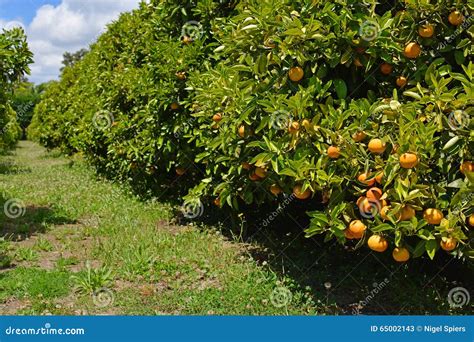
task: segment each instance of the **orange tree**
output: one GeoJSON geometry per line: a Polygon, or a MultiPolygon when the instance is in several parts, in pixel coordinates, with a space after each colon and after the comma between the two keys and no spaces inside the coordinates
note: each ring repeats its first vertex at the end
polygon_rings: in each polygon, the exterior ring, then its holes
{"type": "Polygon", "coordinates": [[[293,194],[297,200],[314,200],[325,204],[325,210],[309,213],[312,219],[306,235],[325,234],[327,239],[336,238],[343,244],[355,239],[358,247],[372,236],[382,243],[368,246],[380,252],[395,246],[394,259],[405,262],[410,255],[419,256],[426,251],[431,258],[440,246],[449,251],[456,249],[459,255],[473,253],[468,243],[469,221],[472,216],[472,102],[473,81],[471,16],[472,6],[461,2],[394,1],[390,6],[366,5],[356,1],[323,2],[309,1],[248,1],[222,30],[216,52],[222,63],[208,72],[197,75],[190,81],[196,93],[191,102],[199,104],[194,114],[201,124],[191,135],[203,150],[196,160],[206,164],[208,177],[190,192],[189,197],[215,196],[217,205],[238,208],[241,203],[260,204],[271,201],[281,193],[293,194]]]}
{"type": "Polygon", "coordinates": [[[11,106],[11,93],[14,85],[19,82],[21,77],[29,71],[28,66],[32,61],[32,55],[28,48],[24,32],[20,29],[0,31],[0,150],[13,145],[21,135],[21,130],[16,120],[15,113],[11,106]]]}
{"type": "Polygon", "coordinates": [[[458,255],[473,254],[468,242],[472,234],[472,180],[473,162],[471,110],[473,85],[471,5],[464,1],[389,1],[382,5],[348,0],[333,2],[293,0],[243,0],[238,2],[201,0],[175,5],[170,1],[153,1],[112,24],[81,62],[65,70],[59,83],[52,85],[35,115],[30,133],[51,146],[61,146],[70,151],[81,151],[102,171],[112,177],[133,182],[141,192],[157,196],[170,181],[174,190],[185,192],[190,188],[186,201],[205,201],[236,210],[245,205],[256,206],[282,201],[284,194],[291,195],[289,200],[320,203],[325,209],[309,213],[312,221],[306,235],[321,234],[358,247],[365,244],[379,253],[392,248],[395,260],[404,261],[427,252],[432,258],[439,247],[458,255]],[[196,31],[200,39],[191,39],[196,31]]]}

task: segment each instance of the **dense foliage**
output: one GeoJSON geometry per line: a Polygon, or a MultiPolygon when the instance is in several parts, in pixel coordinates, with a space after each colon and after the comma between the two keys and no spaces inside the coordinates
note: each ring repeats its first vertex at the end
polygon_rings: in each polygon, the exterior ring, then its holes
{"type": "Polygon", "coordinates": [[[474,79],[472,14],[473,4],[467,1],[390,1],[381,5],[356,1],[250,0],[239,1],[186,1],[179,6],[167,1],[153,1],[114,22],[81,62],[64,70],[60,82],[51,85],[36,111],[30,134],[49,147],[60,147],[69,152],[82,151],[99,170],[114,178],[130,181],[141,192],[156,196],[166,193],[187,193],[185,200],[208,202],[238,210],[242,206],[256,206],[285,200],[306,201],[318,201],[325,210],[310,212],[311,222],[306,235],[325,234],[327,240],[334,239],[357,247],[367,242],[371,249],[381,252],[392,246],[395,260],[401,261],[427,253],[432,258],[440,247],[459,256],[473,254],[468,242],[473,236],[473,134],[472,112],[474,79]]]}
{"type": "Polygon", "coordinates": [[[29,71],[28,66],[32,61],[32,55],[28,48],[24,33],[20,28],[11,30],[0,32],[0,150],[13,145],[20,136],[21,132],[20,128],[16,120],[16,115],[10,104],[11,96],[14,85],[20,80],[23,75],[29,71]]]}

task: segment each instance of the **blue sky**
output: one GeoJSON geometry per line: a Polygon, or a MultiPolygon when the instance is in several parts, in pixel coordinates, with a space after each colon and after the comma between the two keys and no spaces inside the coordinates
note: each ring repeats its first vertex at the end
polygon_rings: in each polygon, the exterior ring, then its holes
{"type": "Polygon", "coordinates": [[[40,83],[58,78],[62,60],[63,53],[67,51],[72,52],[89,47],[105,29],[106,25],[116,18],[123,12],[132,10],[138,7],[140,0],[0,0],[0,29],[18,26],[24,28],[27,34],[29,45],[34,54],[34,63],[31,67],[31,75],[27,77],[33,82],[40,83]]]}

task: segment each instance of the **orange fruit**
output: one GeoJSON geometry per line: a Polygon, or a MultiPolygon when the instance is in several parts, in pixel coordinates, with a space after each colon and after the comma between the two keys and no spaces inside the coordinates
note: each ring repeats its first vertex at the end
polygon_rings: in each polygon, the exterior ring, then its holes
{"type": "Polygon", "coordinates": [[[399,76],[396,81],[397,86],[401,88],[404,87],[407,83],[407,78],[403,76],[399,76]]]}
{"type": "Polygon", "coordinates": [[[457,241],[454,238],[450,237],[448,238],[443,238],[440,243],[441,248],[446,251],[451,251],[455,249],[457,245],[457,241]]]}
{"type": "Polygon", "coordinates": [[[181,176],[185,174],[186,173],[186,169],[185,169],[181,167],[177,167],[175,170],[176,174],[179,176],[181,176]]]}
{"type": "Polygon", "coordinates": [[[355,237],[353,233],[348,229],[346,229],[345,228],[344,233],[345,238],[350,240],[351,239],[355,239],[355,237]]]}
{"type": "Polygon", "coordinates": [[[304,72],[302,68],[298,66],[297,67],[293,67],[290,69],[288,74],[291,81],[295,82],[299,82],[304,76],[304,72]]]}
{"type": "Polygon", "coordinates": [[[379,184],[382,184],[383,179],[384,175],[384,172],[382,171],[378,173],[377,173],[375,177],[375,181],[379,184]]]}
{"type": "Polygon", "coordinates": [[[281,187],[276,184],[274,184],[270,186],[270,192],[274,195],[276,196],[280,194],[281,192],[282,194],[282,190],[281,187]]]}
{"type": "Polygon", "coordinates": [[[249,175],[249,179],[253,181],[259,181],[260,179],[260,178],[255,172],[251,172],[249,175]]]}
{"type": "Polygon", "coordinates": [[[291,133],[295,133],[299,131],[300,127],[300,125],[298,121],[293,121],[289,124],[288,131],[291,133]]]}
{"type": "Polygon", "coordinates": [[[442,212],[438,209],[433,208],[429,208],[425,210],[423,214],[423,218],[430,224],[436,225],[440,224],[444,216],[442,212]]]}
{"type": "Polygon", "coordinates": [[[363,173],[358,176],[358,181],[366,185],[367,186],[371,186],[375,184],[375,178],[371,178],[370,180],[366,180],[371,177],[371,175],[366,173],[363,173]]]}
{"type": "Polygon", "coordinates": [[[220,113],[216,113],[215,115],[214,113],[212,120],[213,118],[213,121],[217,123],[218,121],[219,123],[222,119],[222,114],[220,113]]]}
{"type": "Polygon", "coordinates": [[[372,250],[376,251],[377,252],[383,252],[388,248],[388,244],[387,240],[383,237],[379,235],[372,235],[368,240],[368,247],[372,250]]]}
{"type": "Polygon", "coordinates": [[[267,170],[266,169],[261,167],[257,167],[255,170],[255,174],[260,178],[266,178],[267,174],[267,170]]]}
{"type": "Polygon", "coordinates": [[[469,161],[466,161],[461,164],[460,169],[461,173],[465,174],[465,172],[474,172],[474,163],[473,163],[469,161]]]}
{"type": "Polygon", "coordinates": [[[293,195],[297,198],[301,200],[303,200],[308,199],[311,195],[312,193],[310,189],[306,189],[303,193],[302,188],[302,186],[300,185],[296,185],[293,189],[293,195]]]}
{"type": "Polygon", "coordinates": [[[245,125],[241,125],[240,127],[239,125],[238,131],[238,135],[242,138],[244,138],[246,135],[247,134],[247,130],[245,125]]]}
{"type": "Polygon", "coordinates": [[[360,131],[353,133],[352,137],[355,142],[360,142],[364,140],[367,136],[365,132],[361,131],[360,131]]]}
{"type": "Polygon", "coordinates": [[[410,42],[405,46],[404,53],[405,57],[412,59],[418,58],[421,53],[421,48],[418,43],[414,42],[410,42]]]}
{"type": "Polygon", "coordinates": [[[452,24],[454,26],[459,26],[464,21],[464,17],[462,13],[456,10],[450,13],[448,19],[451,25],[452,24]]]}
{"type": "Polygon", "coordinates": [[[380,67],[380,70],[382,74],[387,75],[391,74],[393,70],[393,66],[387,63],[382,63],[380,67]]]}
{"type": "Polygon", "coordinates": [[[368,146],[369,151],[376,154],[381,154],[385,151],[386,147],[386,144],[380,139],[376,138],[370,140],[368,146]]]}
{"type": "Polygon", "coordinates": [[[402,247],[398,247],[393,250],[392,255],[393,259],[398,262],[404,262],[408,261],[410,257],[410,253],[409,252],[406,248],[402,247]]]}
{"type": "Polygon", "coordinates": [[[367,198],[363,196],[358,199],[357,204],[361,213],[369,214],[372,213],[372,210],[379,207],[378,206],[377,203],[373,200],[367,198]]]}
{"type": "Polygon", "coordinates": [[[380,211],[380,215],[382,219],[382,220],[386,221],[389,220],[388,213],[391,208],[388,206],[383,206],[380,211]]]}
{"type": "Polygon", "coordinates": [[[350,223],[348,229],[354,236],[358,236],[363,235],[367,228],[367,227],[364,223],[359,220],[355,220],[351,222],[350,223]]]}
{"type": "Polygon", "coordinates": [[[334,146],[330,146],[327,151],[328,156],[332,159],[336,159],[339,158],[340,154],[340,149],[338,147],[334,146]]]}
{"type": "Polygon", "coordinates": [[[416,214],[415,210],[409,205],[405,205],[398,214],[399,220],[402,221],[407,221],[412,219],[416,214]]]}
{"type": "Polygon", "coordinates": [[[188,45],[192,43],[193,41],[194,40],[190,37],[185,35],[184,37],[183,35],[182,42],[183,44],[188,45]]]}
{"type": "Polygon", "coordinates": [[[175,74],[178,79],[181,80],[185,80],[186,78],[186,73],[184,72],[178,72],[175,74]]]}
{"type": "Polygon", "coordinates": [[[250,170],[252,167],[252,165],[250,163],[246,162],[242,162],[241,167],[242,165],[242,168],[246,170],[250,170]]]}
{"type": "Polygon", "coordinates": [[[412,153],[405,153],[401,155],[399,159],[400,165],[402,168],[409,169],[414,168],[418,163],[418,158],[416,154],[412,153]]]}
{"type": "Polygon", "coordinates": [[[474,227],[474,214],[471,214],[468,219],[468,224],[472,227],[474,227]]]}
{"type": "Polygon", "coordinates": [[[366,195],[366,197],[370,200],[375,201],[379,201],[383,194],[382,190],[376,187],[371,187],[373,188],[368,189],[366,195]]]}
{"type": "Polygon", "coordinates": [[[173,110],[178,110],[180,107],[178,103],[174,102],[170,105],[170,108],[173,110]]]}
{"type": "Polygon", "coordinates": [[[420,26],[418,29],[418,33],[421,37],[425,38],[429,38],[433,36],[434,32],[434,28],[433,25],[429,24],[425,24],[427,25],[420,26]]]}

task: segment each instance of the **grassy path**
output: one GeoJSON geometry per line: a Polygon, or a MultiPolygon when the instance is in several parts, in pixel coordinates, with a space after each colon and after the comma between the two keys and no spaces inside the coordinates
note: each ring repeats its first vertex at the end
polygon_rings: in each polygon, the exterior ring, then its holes
{"type": "Polygon", "coordinates": [[[0,220],[2,236],[7,237],[0,244],[1,271],[0,276],[0,314],[288,314],[304,314],[316,312],[316,307],[305,294],[294,290],[289,305],[280,305],[280,297],[271,294],[281,284],[273,272],[256,264],[242,245],[228,242],[217,231],[202,232],[195,228],[168,224],[171,210],[161,204],[140,202],[113,183],[96,179],[93,172],[80,162],[76,162],[48,153],[42,148],[30,142],[21,142],[13,155],[0,157],[0,184],[2,207],[9,211],[9,216],[2,215],[0,220]]]}

